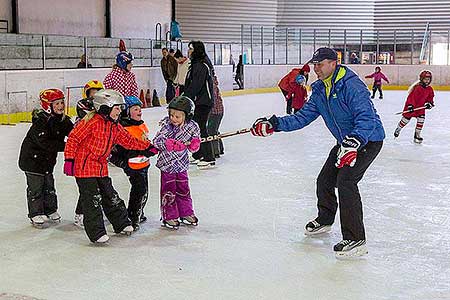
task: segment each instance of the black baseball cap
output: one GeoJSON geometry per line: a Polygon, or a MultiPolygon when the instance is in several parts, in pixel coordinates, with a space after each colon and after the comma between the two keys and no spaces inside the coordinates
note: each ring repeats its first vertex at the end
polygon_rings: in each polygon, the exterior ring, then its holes
{"type": "Polygon", "coordinates": [[[311,64],[319,63],[324,60],[326,59],[333,60],[337,60],[337,55],[336,51],[330,48],[326,47],[324,47],[317,49],[314,53],[312,59],[307,63],[313,63],[311,64]]]}

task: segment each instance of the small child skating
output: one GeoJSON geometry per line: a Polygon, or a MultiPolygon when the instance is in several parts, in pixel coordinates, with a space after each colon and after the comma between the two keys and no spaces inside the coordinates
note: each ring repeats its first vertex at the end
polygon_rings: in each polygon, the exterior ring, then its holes
{"type": "MultiPolygon", "coordinates": [[[[123,169],[125,173],[128,177],[131,185],[127,212],[132,224],[134,230],[137,231],[140,226],[139,224],[145,222],[147,218],[144,213],[144,209],[147,202],[148,194],[148,170],[150,166],[150,162],[149,158],[157,153],[156,148],[150,148],[147,150],[128,150],[117,144],[113,149],[112,154],[110,158],[110,162],[123,169]]],[[[139,140],[148,141],[148,136],[149,130],[142,118],[142,103],[136,96],[125,96],[126,108],[122,114],[119,122],[132,136],[139,140]]]]}
{"type": "Polygon", "coordinates": [[[385,82],[389,83],[389,81],[387,77],[381,72],[381,67],[377,66],[376,68],[375,66],[375,72],[369,75],[365,76],[365,78],[372,78],[374,79],[372,91],[373,93],[371,97],[372,100],[373,98],[374,100],[375,96],[377,89],[379,93],[379,98],[380,100],[383,99],[382,84],[382,80],[387,81],[385,82]]]}
{"type": "Polygon", "coordinates": [[[296,79],[295,80],[295,84],[291,84],[288,91],[291,96],[292,102],[292,107],[294,111],[294,114],[300,110],[306,102],[307,100],[307,95],[308,97],[306,86],[305,88],[306,83],[306,79],[304,75],[297,75],[296,79]]]}
{"type": "Polygon", "coordinates": [[[301,68],[294,68],[286,75],[281,79],[278,85],[286,101],[286,114],[292,114],[292,108],[293,97],[292,99],[293,94],[292,90],[296,90],[298,85],[296,80],[299,75],[303,75],[305,79],[304,81],[305,86],[307,84],[310,68],[308,64],[306,64],[301,68]]]}
{"type": "Polygon", "coordinates": [[[68,136],[73,127],[71,120],[64,114],[65,108],[64,95],[62,91],[58,89],[47,89],[40,92],[39,96],[42,110],[33,110],[32,125],[22,143],[19,160],[19,168],[25,172],[27,183],[28,216],[35,227],[42,228],[48,219],[54,222],[59,222],[61,217],[57,211],[58,208],[56,192],[54,184],[53,170],[56,163],[57,153],[64,151],[65,143],[65,137],[68,136]]]}
{"type": "Polygon", "coordinates": [[[434,107],[434,89],[430,86],[432,79],[432,75],[431,71],[425,70],[419,74],[419,81],[410,86],[407,99],[403,111],[402,117],[394,133],[394,138],[398,137],[402,128],[408,124],[412,117],[418,118],[417,120],[414,137],[414,142],[419,144],[423,142],[423,138],[421,137],[421,133],[425,119],[425,110],[434,107]]]}
{"type": "Polygon", "coordinates": [[[199,150],[200,146],[200,130],[198,124],[192,120],[194,112],[195,106],[192,100],[185,96],[179,96],[171,101],[169,105],[169,116],[165,118],[160,122],[161,128],[154,138],[154,145],[160,150],[156,166],[161,170],[161,183],[160,200],[162,220],[162,226],[172,229],[178,229],[180,223],[179,218],[183,224],[197,226],[198,220],[194,213],[188,179],[189,160],[188,155],[188,151],[195,152],[199,150]]]}
{"type": "Polygon", "coordinates": [[[139,140],[130,135],[118,122],[119,116],[125,105],[124,98],[119,92],[107,89],[96,92],[93,99],[95,111],[88,113],[72,131],[67,140],[64,154],[65,158],[64,173],[69,176],[74,176],[79,189],[81,204],[84,217],[84,228],[91,242],[96,243],[106,243],[109,239],[103,222],[102,207],[115,232],[129,235],[134,231],[127,214],[125,204],[113,187],[111,179],[108,175],[108,161],[113,145],[117,144],[129,149],[144,150],[150,147],[150,142],[139,140]]]}
{"type": "MultiPolygon", "coordinates": [[[[86,114],[94,110],[92,99],[95,93],[99,90],[103,89],[104,87],[101,81],[97,80],[91,80],[85,84],[84,89],[83,87],[82,93],[83,99],[79,100],[76,107],[77,117],[75,123],[75,127],[86,115],[86,114]]],[[[84,227],[83,222],[83,214],[81,206],[81,202],[78,198],[76,209],[75,208],[74,224],[82,229],[84,227]]]]}

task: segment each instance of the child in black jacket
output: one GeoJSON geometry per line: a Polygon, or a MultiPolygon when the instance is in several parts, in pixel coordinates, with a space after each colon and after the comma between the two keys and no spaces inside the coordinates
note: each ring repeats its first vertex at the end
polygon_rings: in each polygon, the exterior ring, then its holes
{"type": "Polygon", "coordinates": [[[71,120],[64,113],[65,109],[64,96],[63,92],[58,89],[47,89],[40,92],[40,99],[42,110],[33,110],[32,125],[27,134],[22,144],[19,159],[19,168],[25,172],[27,184],[28,216],[35,227],[42,228],[48,219],[54,222],[59,222],[61,217],[57,211],[57,198],[54,183],[53,171],[56,164],[57,152],[64,152],[65,142],[65,137],[68,136],[73,127],[71,120]]]}

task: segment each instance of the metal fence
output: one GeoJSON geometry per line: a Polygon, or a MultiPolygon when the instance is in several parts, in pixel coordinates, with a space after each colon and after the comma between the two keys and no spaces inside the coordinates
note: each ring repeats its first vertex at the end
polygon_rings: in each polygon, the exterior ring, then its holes
{"type": "Polygon", "coordinates": [[[349,63],[352,52],[359,58],[360,63],[367,64],[420,64],[449,65],[450,61],[450,30],[444,31],[433,31],[401,30],[384,31],[378,30],[351,30],[335,28],[331,29],[313,29],[278,27],[270,27],[250,25],[241,25],[241,40],[240,44],[245,63],[252,64],[298,64],[306,62],[317,48],[326,46],[334,48],[338,53],[343,63],[349,63]],[[420,59],[421,50],[426,54],[420,59]],[[428,38],[424,39],[424,33],[428,33],[428,38]]]}

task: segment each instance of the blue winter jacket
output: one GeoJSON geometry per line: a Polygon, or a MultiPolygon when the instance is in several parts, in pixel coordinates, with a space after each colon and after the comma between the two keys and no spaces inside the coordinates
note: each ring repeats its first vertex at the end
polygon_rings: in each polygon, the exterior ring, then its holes
{"type": "Polygon", "coordinates": [[[328,100],[327,98],[324,83],[320,80],[315,81],[312,85],[312,93],[308,102],[306,102],[302,109],[295,114],[277,118],[276,131],[292,131],[300,129],[308,125],[320,116],[323,118],[327,127],[340,145],[345,136],[356,137],[361,143],[361,147],[365,146],[369,141],[382,141],[385,137],[384,129],[380,118],[370,98],[370,92],[365,84],[354,71],[347,67],[338,65],[334,73],[331,82],[333,83],[328,100]],[[341,78],[336,78],[340,68],[345,68],[345,75],[341,78]]]}

